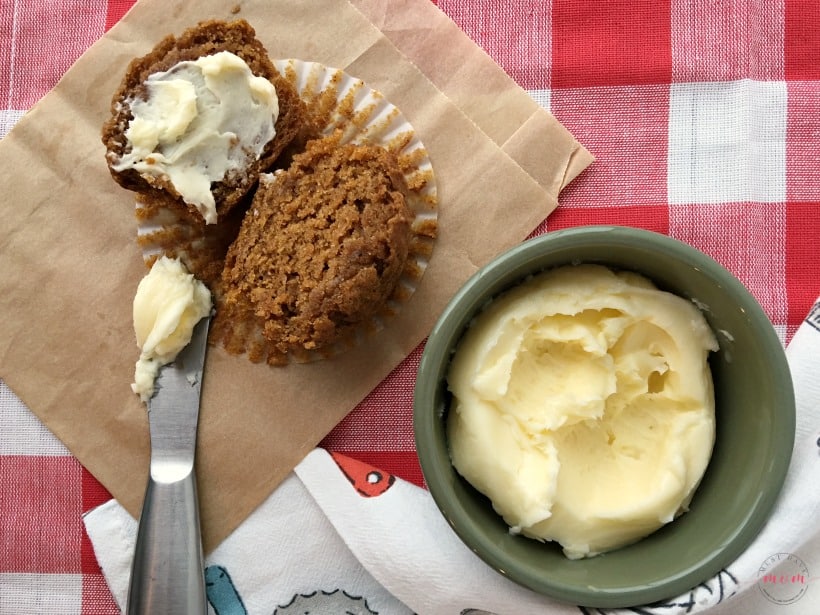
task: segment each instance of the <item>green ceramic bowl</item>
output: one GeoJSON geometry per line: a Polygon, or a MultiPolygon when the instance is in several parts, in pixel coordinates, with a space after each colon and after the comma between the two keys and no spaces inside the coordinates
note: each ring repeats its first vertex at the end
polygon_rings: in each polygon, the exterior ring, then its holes
{"type": "Polygon", "coordinates": [[[757,535],[771,511],[786,474],[794,441],[795,413],[793,389],[784,350],[767,316],[746,288],[724,268],[703,253],[665,235],[623,227],[582,227],[538,236],[501,255],[469,279],[445,309],[429,337],[420,362],[414,400],[414,427],[417,450],[426,483],[439,509],[463,542],[495,569],[519,584],[562,601],[590,607],[627,607],[678,596],[715,575],[737,557],[757,535]],[[558,546],[513,535],[485,498],[456,473],[449,459],[445,428],[449,399],[445,378],[450,357],[466,325],[487,301],[531,274],[557,266],[584,262],[641,272],[662,288],[697,302],[722,345],[711,361],[716,398],[716,442],[712,458],[688,512],[640,542],[596,557],[573,561],[566,559],[558,546]]]}

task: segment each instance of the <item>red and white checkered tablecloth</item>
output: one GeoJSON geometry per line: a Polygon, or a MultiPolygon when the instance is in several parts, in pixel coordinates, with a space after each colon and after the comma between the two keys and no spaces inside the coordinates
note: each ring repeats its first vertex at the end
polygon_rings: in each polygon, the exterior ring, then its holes
{"type": "MultiPolygon", "coordinates": [[[[606,3],[580,0],[484,0],[438,0],[437,4],[543,106],[547,107],[598,159],[562,193],[559,208],[534,233],[593,223],[609,223],[640,227],[669,234],[707,252],[736,274],[759,300],[786,344],[820,292],[820,278],[816,271],[820,231],[820,4],[813,0],[614,0],[606,3]]],[[[83,528],[81,513],[110,498],[106,491],[0,381],[0,613],[117,613],[117,608],[104,581],[83,528]]],[[[126,12],[133,0],[1,0],[0,15],[0,137],[51,88],[76,58],[126,12]]],[[[323,446],[373,464],[417,484],[423,483],[414,451],[411,412],[412,388],[420,354],[418,348],[324,440],[323,446]]],[[[0,207],[15,206],[6,194],[0,207]]]]}

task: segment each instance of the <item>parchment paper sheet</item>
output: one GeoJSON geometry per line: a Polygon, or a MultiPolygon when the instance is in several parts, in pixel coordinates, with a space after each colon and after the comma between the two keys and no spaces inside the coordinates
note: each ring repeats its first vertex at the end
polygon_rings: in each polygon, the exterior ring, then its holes
{"type": "MultiPolygon", "coordinates": [[[[212,348],[207,361],[200,420],[198,463],[204,546],[211,551],[276,487],[289,471],[426,336],[445,304],[469,275],[499,252],[518,243],[556,207],[558,191],[593,159],[551,115],[543,110],[428,0],[314,0],[307,2],[249,0],[235,4],[274,57],[295,57],[341,68],[384,93],[413,124],[427,148],[436,174],[439,199],[439,238],[429,266],[409,304],[368,345],[326,361],[271,369],[212,348]]],[[[0,235],[0,377],[134,516],[139,515],[146,478],[149,452],[146,410],[129,388],[137,355],[130,310],[136,286],[145,272],[137,242],[133,195],[116,186],[106,170],[99,134],[114,91],[130,59],[148,51],[163,35],[179,32],[205,18],[233,18],[232,5],[221,0],[188,1],[140,0],[126,17],[93,46],[0,143],[0,184],[4,193],[0,235]]]]}

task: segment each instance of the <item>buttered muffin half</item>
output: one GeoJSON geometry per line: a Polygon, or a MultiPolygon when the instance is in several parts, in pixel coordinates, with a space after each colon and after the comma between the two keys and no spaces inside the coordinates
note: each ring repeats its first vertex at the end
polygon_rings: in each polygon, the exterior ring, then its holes
{"type": "Polygon", "coordinates": [[[110,117],[103,126],[102,135],[108,167],[115,180],[124,187],[139,193],[142,202],[189,213],[193,218],[209,224],[215,223],[245,198],[256,185],[260,174],[273,168],[278,157],[299,132],[304,119],[304,105],[292,85],[279,74],[251,26],[243,20],[227,21],[212,20],[203,22],[177,36],[169,35],[146,55],[132,61],[112,100],[110,117]]]}

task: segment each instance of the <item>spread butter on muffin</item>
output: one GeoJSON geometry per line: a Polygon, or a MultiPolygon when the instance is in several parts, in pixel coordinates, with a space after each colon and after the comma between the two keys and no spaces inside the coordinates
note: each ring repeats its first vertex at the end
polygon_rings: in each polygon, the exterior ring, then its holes
{"type": "Polygon", "coordinates": [[[194,218],[209,224],[215,223],[245,198],[256,185],[260,174],[271,169],[278,156],[300,131],[305,108],[295,89],[279,74],[251,26],[244,20],[229,21],[212,20],[202,22],[178,36],[168,36],[146,55],[132,61],[112,101],[111,116],[104,125],[102,135],[109,170],[116,181],[125,188],[138,192],[144,201],[190,213],[194,218]]]}

